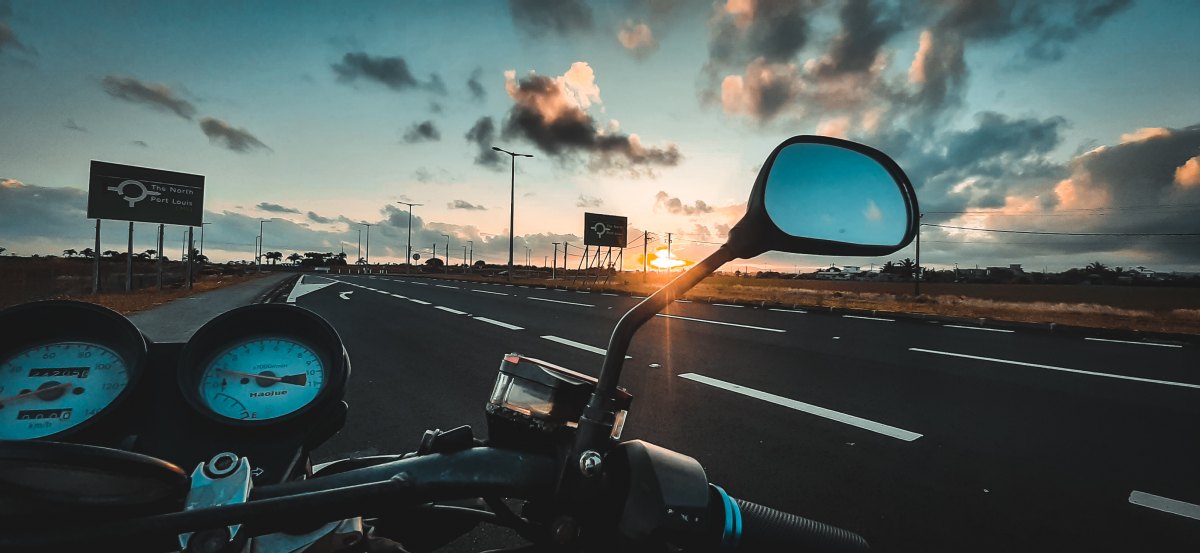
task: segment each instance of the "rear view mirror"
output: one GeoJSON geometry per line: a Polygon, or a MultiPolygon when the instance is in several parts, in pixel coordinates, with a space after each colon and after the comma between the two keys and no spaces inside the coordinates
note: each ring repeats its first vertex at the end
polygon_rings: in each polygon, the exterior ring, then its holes
{"type": "Polygon", "coordinates": [[[797,253],[839,255],[886,255],[901,249],[914,238],[918,221],[916,197],[911,185],[901,169],[883,153],[860,144],[826,137],[798,136],[783,143],[769,156],[760,173],[749,201],[746,216],[731,230],[729,243],[737,257],[747,258],[769,250],[797,253]]]}

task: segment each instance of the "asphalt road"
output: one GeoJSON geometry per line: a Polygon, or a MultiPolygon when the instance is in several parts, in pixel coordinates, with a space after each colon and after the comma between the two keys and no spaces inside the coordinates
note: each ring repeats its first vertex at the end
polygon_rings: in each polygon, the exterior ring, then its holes
{"type": "MultiPolygon", "coordinates": [[[[622,382],[635,396],[625,437],[644,439],[697,458],[731,494],[860,532],[880,551],[1199,551],[1200,535],[1200,346],[1093,340],[1085,336],[959,327],[941,323],[678,302],[642,329],[630,349],[622,382]]],[[[335,276],[306,278],[296,292],[295,303],[323,315],[338,329],[351,356],[353,370],[347,396],[351,409],[346,428],[316,452],[319,461],[352,455],[413,450],[423,430],[468,424],[484,432],[484,407],[503,353],[520,352],[595,376],[612,326],[637,299],[601,294],[387,276],[335,276]]]]}

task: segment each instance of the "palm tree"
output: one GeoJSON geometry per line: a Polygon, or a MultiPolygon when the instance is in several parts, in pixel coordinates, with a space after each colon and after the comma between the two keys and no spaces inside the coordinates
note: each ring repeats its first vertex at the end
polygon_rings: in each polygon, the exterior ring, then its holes
{"type": "Polygon", "coordinates": [[[69,258],[78,255],[78,252],[74,249],[65,249],[67,250],[63,250],[63,256],[69,258]]]}
{"type": "Polygon", "coordinates": [[[905,258],[896,264],[896,271],[906,278],[910,278],[915,273],[916,265],[914,261],[910,258],[905,258]]]}
{"type": "Polygon", "coordinates": [[[302,258],[302,256],[298,253],[294,253],[288,256],[287,258],[293,265],[298,264],[298,263],[302,258]]]}
{"type": "Polygon", "coordinates": [[[1085,271],[1086,270],[1092,273],[1102,274],[1108,272],[1108,267],[1102,263],[1098,261],[1094,261],[1085,267],[1085,271]]]}
{"type": "Polygon", "coordinates": [[[80,257],[90,258],[94,256],[96,252],[90,248],[85,248],[79,252],[80,257]]]}
{"type": "Polygon", "coordinates": [[[892,273],[896,272],[896,264],[890,261],[886,261],[882,266],[879,273],[886,273],[884,274],[892,273]]]}
{"type": "Polygon", "coordinates": [[[275,265],[277,261],[283,258],[283,253],[276,251],[271,251],[273,252],[268,252],[263,256],[270,260],[272,265],[275,265]]]}

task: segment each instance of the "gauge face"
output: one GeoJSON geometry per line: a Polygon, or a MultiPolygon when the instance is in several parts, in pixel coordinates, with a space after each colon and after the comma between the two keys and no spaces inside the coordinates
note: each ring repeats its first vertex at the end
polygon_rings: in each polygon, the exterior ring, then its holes
{"type": "Polygon", "coordinates": [[[27,349],[0,362],[0,439],[35,439],[65,431],[92,418],[114,402],[130,382],[126,362],[110,348],[86,342],[59,342],[27,349]]]}
{"type": "Polygon", "coordinates": [[[326,370],[319,356],[306,346],[289,338],[265,337],[244,341],[218,354],[205,368],[199,381],[201,402],[216,414],[230,419],[251,421],[275,419],[297,411],[310,404],[316,399],[326,383],[326,370]]]}

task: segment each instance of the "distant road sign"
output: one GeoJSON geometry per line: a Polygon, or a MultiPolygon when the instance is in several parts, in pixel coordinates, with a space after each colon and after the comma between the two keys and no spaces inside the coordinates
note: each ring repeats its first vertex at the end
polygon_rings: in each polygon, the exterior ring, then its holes
{"type": "Polygon", "coordinates": [[[584,231],[585,245],[616,247],[624,248],[626,244],[627,228],[627,217],[592,213],[585,213],[585,226],[584,231]]]}
{"type": "Polygon", "coordinates": [[[204,176],[96,161],[92,160],[91,165],[87,214],[88,218],[195,226],[200,226],[203,219],[204,176]]]}
{"type": "Polygon", "coordinates": [[[413,260],[419,260],[421,257],[419,253],[414,253],[412,256],[413,260]]]}

